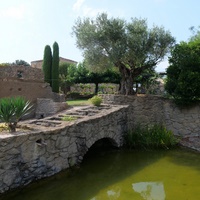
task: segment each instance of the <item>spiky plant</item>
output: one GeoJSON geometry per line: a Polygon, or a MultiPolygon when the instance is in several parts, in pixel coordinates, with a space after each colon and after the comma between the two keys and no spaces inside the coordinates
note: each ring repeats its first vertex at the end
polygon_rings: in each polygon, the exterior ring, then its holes
{"type": "Polygon", "coordinates": [[[6,123],[8,126],[10,132],[16,132],[17,123],[21,120],[21,118],[29,114],[32,110],[33,104],[32,106],[31,102],[26,100],[22,97],[6,97],[8,98],[4,98],[0,99],[0,119],[1,121],[6,123]]]}

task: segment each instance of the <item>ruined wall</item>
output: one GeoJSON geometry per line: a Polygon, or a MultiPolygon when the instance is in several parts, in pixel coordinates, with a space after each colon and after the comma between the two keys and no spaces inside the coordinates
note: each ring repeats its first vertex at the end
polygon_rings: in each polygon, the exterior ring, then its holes
{"type": "Polygon", "coordinates": [[[41,81],[32,80],[28,80],[13,78],[3,78],[5,79],[0,79],[0,98],[6,97],[17,96],[23,96],[27,99],[33,102],[36,102],[37,98],[52,98],[52,93],[51,89],[49,85],[41,81]]]}
{"type": "Polygon", "coordinates": [[[51,88],[48,84],[44,82],[43,75],[42,71],[40,69],[36,69],[31,67],[21,66],[8,66],[4,67],[0,67],[0,98],[6,97],[17,96],[23,96],[27,99],[33,102],[36,102],[37,98],[50,98],[52,97],[52,93],[51,88]]]}
{"type": "Polygon", "coordinates": [[[54,106],[54,112],[48,112],[48,109],[46,109],[45,104],[43,110],[46,110],[45,115],[46,116],[53,114],[61,110],[66,109],[66,107],[65,103],[59,103],[61,102],[65,102],[65,96],[61,94],[55,93],[53,93],[51,88],[48,83],[44,83],[44,75],[41,69],[33,68],[34,67],[20,66],[8,66],[2,67],[1,65],[0,70],[0,98],[6,97],[21,96],[25,97],[25,99],[29,100],[34,104],[34,108],[32,113],[25,118],[31,118],[35,116],[35,112],[38,106],[42,107],[39,105],[38,98],[44,98],[50,100],[48,101],[52,101],[52,105],[54,106]]]}
{"type": "Polygon", "coordinates": [[[1,66],[0,69],[0,79],[9,78],[20,78],[26,80],[31,80],[44,81],[44,77],[43,73],[41,69],[38,69],[26,66],[1,66]]]}
{"type": "Polygon", "coordinates": [[[28,99],[34,102],[36,102],[37,98],[51,98],[56,102],[60,102],[65,101],[64,95],[60,95],[56,93],[53,93],[51,88],[48,83],[44,83],[44,75],[41,69],[33,68],[34,67],[20,66],[4,66],[6,67],[1,66],[0,69],[0,98],[14,96],[23,96],[28,99]]]}
{"type": "Polygon", "coordinates": [[[83,118],[79,118],[76,120],[71,122],[46,120],[30,120],[28,126],[40,130],[20,132],[13,134],[0,134],[0,194],[7,190],[28,184],[32,181],[45,177],[50,176],[62,170],[79,163],[82,161],[83,157],[91,146],[100,139],[105,138],[110,138],[119,148],[123,143],[123,134],[127,131],[126,126],[126,112],[127,106],[116,106],[107,108],[92,116],[88,116],[83,118]]]}
{"type": "Polygon", "coordinates": [[[172,130],[174,134],[180,136],[184,138],[193,137],[200,137],[200,104],[192,107],[182,108],[177,106],[170,100],[164,98],[160,96],[147,95],[135,96],[113,95],[102,95],[105,103],[123,105],[129,105],[128,116],[128,125],[129,129],[133,129],[137,124],[145,125],[149,125],[157,123],[164,124],[168,130],[172,130]]]}

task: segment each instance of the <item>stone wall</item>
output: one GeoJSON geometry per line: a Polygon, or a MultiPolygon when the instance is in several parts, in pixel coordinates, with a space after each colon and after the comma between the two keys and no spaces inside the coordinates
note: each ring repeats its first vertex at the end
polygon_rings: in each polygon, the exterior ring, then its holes
{"type": "MultiPolygon", "coordinates": [[[[61,102],[65,102],[65,96],[61,94],[54,93],[48,83],[45,83],[43,77],[44,76],[42,70],[40,69],[30,67],[22,66],[8,66],[4,67],[0,67],[0,98],[7,97],[19,96],[23,96],[25,99],[29,100],[34,104],[36,109],[36,102],[38,106],[37,98],[42,98],[51,99],[55,102],[59,103],[54,103],[56,108],[55,111],[57,110],[58,111],[62,108],[64,104],[60,103],[61,102]]],[[[27,117],[34,117],[35,113],[35,109],[30,116],[27,117]]],[[[48,112],[48,110],[47,109],[46,111],[46,115],[53,114],[48,112]]],[[[42,108],[45,109],[46,107],[42,108]]],[[[54,115],[56,112],[53,113],[54,115]]]]}
{"type": "Polygon", "coordinates": [[[35,129],[31,131],[18,132],[15,134],[0,134],[0,193],[10,189],[25,185],[35,180],[52,175],[62,170],[79,163],[82,161],[83,157],[91,146],[97,141],[103,138],[108,138],[118,147],[123,144],[123,135],[127,130],[126,122],[127,122],[126,114],[128,106],[114,106],[101,110],[97,113],[89,117],[90,112],[86,117],[79,117],[77,120],[69,122],[51,120],[50,118],[42,120],[31,120],[26,122],[26,125],[30,128],[35,129]]]}
{"type": "Polygon", "coordinates": [[[0,79],[9,78],[20,78],[26,80],[37,80],[42,81],[44,80],[44,76],[42,70],[26,66],[0,66],[0,79]]]}
{"type": "Polygon", "coordinates": [[[53,115],[59,112],[60,111],[65,110],[67,107],[67,103],[65,102],[55,102],[51,99],[43,98],[37,98],[37,105],[35,113],[35,118],[40,119],[40,118],[44,118],[48,116],[53,115]]]}
{"type": "Polygon", "coordinates": [[[171,101],[160,96],[146,95],[135,96],[113,95],[102,95],[103,99],[104,99],[104,103],[115,104],[125,105],[129,105],[128,116],[128,125],[129,129],[134,129],[135,125],[139,124],[144,125],[150,124],[149,125],[157,123],[165,125],[167,129],[172,130],[174,134],[180,136],[184,138],[193,137],[200,137],[200,104],[192,107],[181,108],[176,105],[171,101]]]}

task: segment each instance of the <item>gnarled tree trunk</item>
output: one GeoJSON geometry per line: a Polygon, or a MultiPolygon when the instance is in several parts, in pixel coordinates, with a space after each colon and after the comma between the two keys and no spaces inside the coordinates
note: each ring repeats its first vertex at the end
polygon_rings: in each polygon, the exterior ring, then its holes
{"type": "Polygon", "coordinates": [[[121,85],[119,93],[125,95],[134,95],[135,93],[133,89],[133,84],[134,82],[133,75],[130,69],[129,69],[122,65],[121,64],[119,68],[122,78],[120,83],[121,85]]]}

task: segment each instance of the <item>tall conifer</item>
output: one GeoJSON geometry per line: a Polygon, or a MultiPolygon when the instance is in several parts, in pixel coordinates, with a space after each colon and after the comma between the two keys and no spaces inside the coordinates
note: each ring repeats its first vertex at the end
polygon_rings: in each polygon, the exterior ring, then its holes
{"type": "Polygon", "coordinates": [[[52,67],[52,91],[58,93],[59,93],[59,47],[57,42],[54,42],[53,47],[53,52],[52,67]]]}
{"type": "Polygon", "coordinates": [[[50,84],[51,87],[52,85],[51,79],[52,77],[52,56],[51,47],[48,45],[46,45],[44,51],[44,55],[43,60],[42,69],[44,73],[44,81],[50,84]]]}

